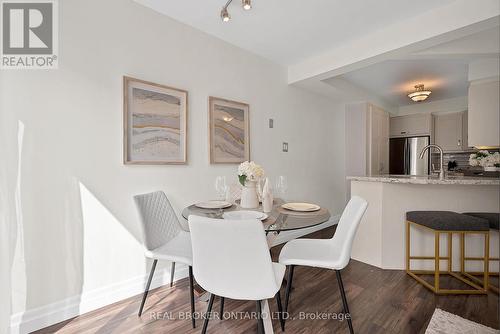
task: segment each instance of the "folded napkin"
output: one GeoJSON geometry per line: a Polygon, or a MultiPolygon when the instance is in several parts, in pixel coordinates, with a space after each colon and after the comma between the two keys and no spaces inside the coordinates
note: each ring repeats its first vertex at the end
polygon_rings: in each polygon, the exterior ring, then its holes
{"type": "Polygon", "coordinates": [[[263,211],[266,212],[271,212],[273,207],[273,195],[271,189],[270,190],[269,179],[267,178],[266,177],[264,186],[262,192],[262,203],[263,211]]]}

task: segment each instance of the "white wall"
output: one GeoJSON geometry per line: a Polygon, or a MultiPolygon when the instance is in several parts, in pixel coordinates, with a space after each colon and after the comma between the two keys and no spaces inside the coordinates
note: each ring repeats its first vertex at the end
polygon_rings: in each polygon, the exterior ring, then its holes
{"type": "Polygon", "coordinates": [[[472,61],[469,65],[468,78],[469,82],[473,81],[494,78],[500,76],[500,60],[497,56],[497,58],[493,58],[479,59],[472,61]]]}
{"type": "MultiPolygon", "coordinates": [[[[345,158],[345,168],[347,176],[362,176],[366,175],[367,167],[367,146],[367,102],[361,102],[357,103],[345,104],[345,142],[348,153],[345,158]]],[[[345,181],[346,191],[346,201],[350,198],[351,181],[346,179],[345,181]]]]}
{"type": "Polygon", "coordinates": [[[469,81],[468,102],[469,115],[468,128],[468,145],[478,148],[485,147],[497,147],[500,145],[499,132],[499,93],[500,59],[497,57],[476,60],[470,63],[468,77],[469,81]]]}
{"type": "Polygon", "coordinates": [[[500,99],[499,95],[500,87],[500,78],[497,77],[490,81],[485,82],[481,80],[471,82],[469,88],[469,107],[468,138],[468,146],[479,148],[492,148],[500,146],[500,131],[499,127],[500,121],[500,117],[499,113],[500,107],[500,99]]]}
{"type": "Polygon", "coordinates": [[[430,102],[418,103],[413,104],[399,107],[398,116],[414,114],[421,113],[436,113],[459,112],[464,111],[468,109],[468,101],[467,96],[461,96],[461,97],[439,100],[430,102]]]}
{"type": "MultiPolygon", "coordinates": [[[[4,71],[0,73],[0,102],[2,138],[7,144],[2,155],[6,160],[2,167],[0,208],[10,235],[1,233],[3,247],[7,241],[12,252],[2,268],[12,272],[12,312],[23,322],[27,311],[62,301],[81,301],[80,312],[89,309],[82,306],[87,296],[122,282],[144,276],[148,268],[142,254],[140,229],[132,199],[132,195],[160,189],[165,191],[178,212],[185,206],[196,201],[215,197],[213,182],[216,175],[235,176],[236,165],[214,166],[208,163],[207,138],[207,97],[212,95],[250,103],[251,158],[264,166],[269,176],[286,175],[289,180],[289,198],[313,201],[329,208],[333,215],[340,213],[345,202],[344,159],[344,109],[331,101],[288,85],[286,69],[170,19],[130,1],[65,0],[59,2],[60,18],[60,52],[59,69],[50,71],[4,71]],[[122,161],[122,75],[126,75],[189,90],[189,127],[188,166],[123,166],[122,161]],[[281,153],[281,141],[289,142],[289,153],[281,153]],[[275,129],[267,129],[269,117],[275,119],[275,129]]],[[[10,279],[2,275],[0,283],[10,279]]]]}
{"type": "MultiPolygon", "coordinates": [[[[11,310],[10,303],[11,289],[11,275],[10,271],[11,259],[11,218],[8,205],[13,203],[9,201],[7,191],[8,186],[7,171],[7,158],[10,157],[6,143],[6,133],[2,125],[5,124],[4,112],[0,107],[0,154],[5,158],[0,163],[0,298],[3,302],[0,302],[0,334],[7,333],[11,310]]],[[[0,93],[2,87],[0,84],[0,93]]],[[[2,100],[0,98],[0,106],[2,100]]]]}

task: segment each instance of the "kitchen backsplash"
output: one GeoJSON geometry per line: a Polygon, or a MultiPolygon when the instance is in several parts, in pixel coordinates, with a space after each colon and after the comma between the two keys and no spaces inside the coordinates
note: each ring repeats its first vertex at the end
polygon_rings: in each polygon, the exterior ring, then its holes
{"type": "MultiPolygon", "coordinates": [[[[469,165],[469,159],[470,155],[475,152],[464,152],[462,153],[443,153],[443,157],[445,169],[446,169],[449,161],[456,161],[457,165],[457,169],[461,170],[466,169],[473,169],[482,170],[482,167],[473,167],[469,165]]],[[[433,151],[431,158],[431,165],[433,170],[439,169],[439,153],[434,153],[433,151]]],[[[490,154],[499,150],[489,150],[490,154]]]]}

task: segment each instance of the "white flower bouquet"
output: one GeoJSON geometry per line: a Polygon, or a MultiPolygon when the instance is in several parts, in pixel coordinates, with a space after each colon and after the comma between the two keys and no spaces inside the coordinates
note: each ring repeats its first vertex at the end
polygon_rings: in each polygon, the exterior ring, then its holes
{"type": "Polygon", "coordinates": [[[264,176],[264,172],[263,168],[259,165],[252,161],[246,161],[242,163],[241,163],[238,168],[238,175],[239,181],[244,187],[247,181],[256,181],[260,179],[260,178],[264,176]]]}
{"type": "Polygon", "coordinates": [[[500,154],[499,152],[491,153],[486,150],[482,150],[474,154],[471,154],[469,160],[469,165],[474,166],[479,166],[487,168],[496,167],[500,167],[500,154]]]}

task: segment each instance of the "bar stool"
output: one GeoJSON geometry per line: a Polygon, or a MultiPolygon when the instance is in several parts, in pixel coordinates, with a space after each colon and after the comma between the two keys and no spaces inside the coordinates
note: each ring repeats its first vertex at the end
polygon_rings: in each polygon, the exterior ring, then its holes
{"type": "MultiPolygon", "coordinates": [[[[462,213],[465,215],[485,219],[489,222],[490,233],[493,231],[499,234],[500,222],[500,213],[473,212],[462,213]]],[[[461,273],[471,279],[481,284],[484,282],[474,276],[483,275],[483,272],[467,272],[465,268],[466,261],[484,261],[484,257],[468,257],[464,255],[463,259],[461,263],[461,273]]],[[[491,284],[491,280],[489,280],[489,289],[499,294],[499,287],[495,286],[491,284]]],[[[488,272],[488,276],[499,276],[499,272],[488,272]]],[[[493,261],[499,262],[499,257],[489,257],[488,260],[493,261]]],[[[465,254],[465,238],[460,240],[463,244],[464,254],[465,254]]]]}
{"type": "MultiPolygon", "coordinates": [[[[411,211],[406,213],[406,272],[417,281],[436,294],[483,294],[487,293],[488,282],[489,232],[489,222],[485,219],[463,215],[458,213],[447,211],[411,211]],[[484,234],[484,256],[483,260],[485,269],[483,285],[482,287],[452,271],[452,238],[455,233],[464,236],[467,234],[484,234]],[[410,229],[411,225],[434,233],[434,256],[411,256],[410,251],[410,229]],[[459,280],[473,288],[474,289],[441,289],[439,279],[442,274],[451,276],[459,280]],[[412,270],[410,264],[410,260],[434,260],[434,271],[430,270],[412,270]],[[440,236],[443,232],[447,234],[447,257],[440,257],[440,236]],[[434,274],[434,285],[432,285],[419,276],[419,274],[434,274]],[[440,260],[448,260],[447,271],[440,271],[440,260]]],[[[463,259],[463,244],[461,244],[461,259],[463,259]]]]}

